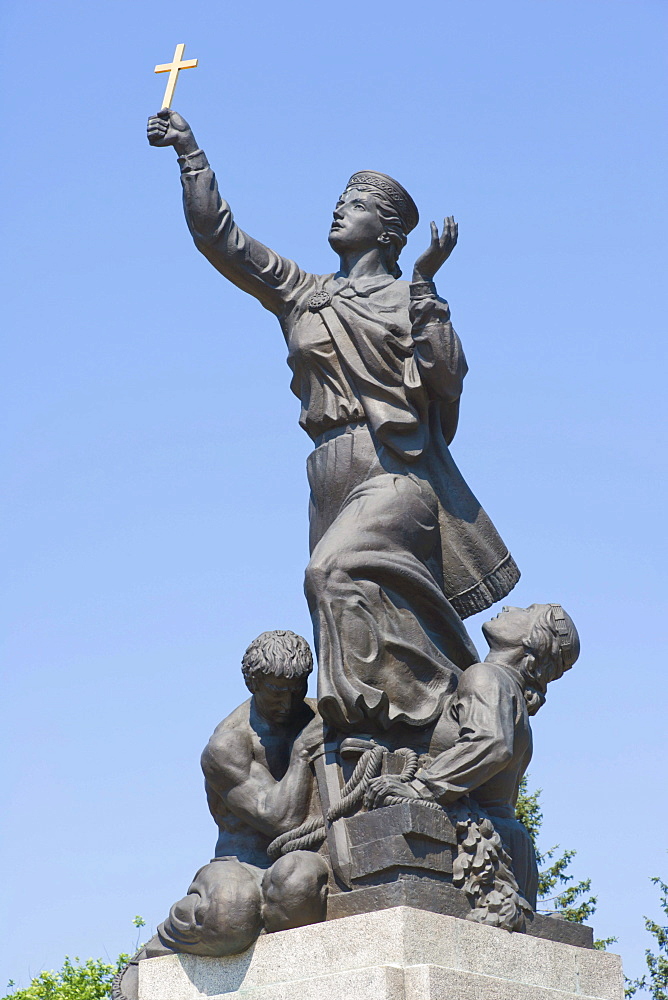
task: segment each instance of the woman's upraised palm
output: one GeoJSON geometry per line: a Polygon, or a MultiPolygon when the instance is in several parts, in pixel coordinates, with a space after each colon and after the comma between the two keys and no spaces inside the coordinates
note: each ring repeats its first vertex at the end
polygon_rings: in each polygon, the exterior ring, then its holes
{"type": "Polygon", "coordinates": [[[417,260],[414,267],[413,281],[432,280],[435,274],[451,254],[457,242],[458,234],[458,226],[453,217],[445,217],[443,230],[440,236],[435,222],[430,222],[431,234],[431,242],[428,248],[417,260]]]}

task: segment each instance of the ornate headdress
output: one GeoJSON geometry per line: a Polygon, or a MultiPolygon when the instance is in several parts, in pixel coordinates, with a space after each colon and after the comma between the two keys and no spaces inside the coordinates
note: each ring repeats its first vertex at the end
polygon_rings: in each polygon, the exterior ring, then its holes
{"type": "Polygon", "coordinates": [[[352,175],[346,187],[348,188],[354,185],[363,184],[382,191],[393,203],[405,229],[406,234],[415,228],[419,220],[419,213],[414,201],[402,185],[388,175],[375,171],[361,171],[352,175]]]}

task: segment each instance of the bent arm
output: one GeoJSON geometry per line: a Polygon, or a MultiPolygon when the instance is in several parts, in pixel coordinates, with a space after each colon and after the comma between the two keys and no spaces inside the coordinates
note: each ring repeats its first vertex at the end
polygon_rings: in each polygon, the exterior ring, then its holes
{"type": "Polygon", "coordinates": [[[502,770],[513,759],[515,743],[515,705],[512,693],[498,677],[482,663],[466,669],[460,679],[456,695],[456,708],[459,724],[458,738],[452,747],[439,755],[424,769],[417,773],[414,785],[420,792],[425,785],[434,798],[443,803],[451,802],[484,784],[502,770]]]}
{"type": "Polygon", "coordinates": [[[306,816],[310,800],[313,779],[308,758],[294,748],[285,777],[277,782],[265,767],[253,759],[250,741],[245,733],[238,731],[228,731],[211,739],[202,756],[202,766],[209,794],[213,791],[237,817],[267,836],[274,837],[301,824],[306,816]]]}
{"type": "Polygon", "coordinates": [[[461,343],[451,323],[448,303],[437,295],[433,281],[412,281],[410,288],[409,316],[411,324],[415,358],[422,381],[432,398],[448,403],[455,403],[461,395],[464,378],[468,369],[461,343]]]}
{"type": "Polygon", "coordinates": [[[269,310],[280,315],[295,288],[306,276],[294,262],[282,257],[242,231],[236,224],[229,206],[220,196],[215,175],[203,151],[196,149],[177,158],[181,168],[184,209],[188,226],[197,247],[215,268],[238,287],[256,297],[269,310]]]}

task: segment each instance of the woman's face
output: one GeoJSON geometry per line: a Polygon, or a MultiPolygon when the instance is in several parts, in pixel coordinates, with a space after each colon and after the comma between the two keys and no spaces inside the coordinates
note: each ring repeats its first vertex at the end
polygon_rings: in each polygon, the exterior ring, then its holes
{"type": "Polygon", "coordinates": [[[385,231],[379,216],[374,192],[353,187],[346,190],[337,203],[333,215],[333,220],[329,234],[329,244],[339,254],[364,251],[378,246],[378,239],[385,231]]]}

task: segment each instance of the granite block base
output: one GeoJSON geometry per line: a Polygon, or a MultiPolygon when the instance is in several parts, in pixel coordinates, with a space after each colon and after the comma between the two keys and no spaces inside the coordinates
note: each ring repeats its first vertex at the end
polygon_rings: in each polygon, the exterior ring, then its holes
{"type": "Polygon", "coordinates": [[[404,905],[261,936],[247,952],[226,958],[205,958],[181,954],[139,962],[139,1000],[218,1000],[235,997],[251,1000],[462,1000],[623,1000],[623,976],[619,956],[478,924],[471,921],[404,905]]]}

